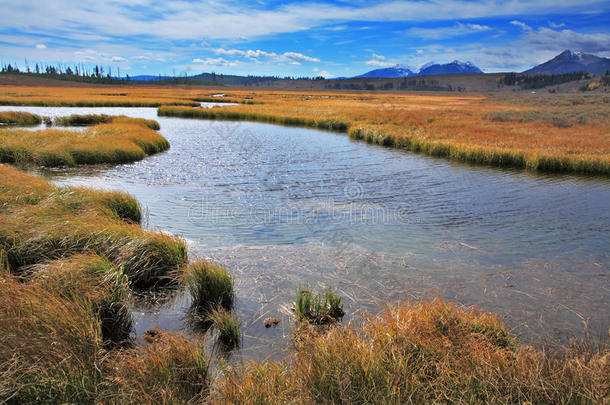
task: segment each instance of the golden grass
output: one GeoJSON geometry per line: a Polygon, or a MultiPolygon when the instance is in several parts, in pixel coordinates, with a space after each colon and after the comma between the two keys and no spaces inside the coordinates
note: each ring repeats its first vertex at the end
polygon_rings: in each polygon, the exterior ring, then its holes
{"type": "MultiPolygon", "coordinates": [[[[213,119],[239,119],[324,128],[324,123],[341,123],[329,129],[347,130],[352,138],[382,145],[396,147],[455,160],[480,164],[521,168],[536,171],[571,172],[606,175],[610,173],[610,125],[607,119],[597,118],[610,115],[608,101],[599,96],[575,112],[566,113],[569,107],[558,105],[545,105],[538,107],[519,105],[518,99],[496,101],[492,98],[478,96],[433,95],[357,95],[334,93],[303,95],[292,93],[269,92],[256,94],[256,100],[262,100],[264,104],[229,106],[207,110],[195,108],[166,106],[159,109],[160,115],[213,119]],[[508,112],[517,119],[502,119],[508,112]]],[[[245,93],[229,92],[227,96],[236,97],[245,93]]]]}
{"type": "Polygon", "coordinates": [[[169,142],[150,127],[150,120],[141,120],[125,117],[121,117],[108,124],[102,124],[91,127],[82,132],[63,130],[48,129],[36,131],[30,131],[15,129],[0,129],[0,163],[8,163],[24,165],[31,164],[50,167],[57,166],[72,166],[80,164],[123,163],[140,160],[151,154],[157,153],[169,149],[169,142]]]}
{"type": "Polygon", "coordinates": [[[524,403],[590,404],[603,403],[610,398],[608,377],[610,370],[610,355],[606,347],[602,354],[573,348],[561,353],[551,354],[531,347],[519,346],[496,317],[473,309],[464,310],[446,302],[438,301],[434,303],[423,302],[406,304],[389,309],[369,319],[362,328],[336,326],[323,333],[309,338],[297,347],[295,355],[282,362],[251,362],[230,372],[215,384],[214,399],[221,403],[311,404],[326,403],[370,404],[377,403],[454,403],[458,404],[487,403],[503,404],[524,403]]]}
{"type": "Polygon", "coordinates": [[[26,126],[41,125],[42,121],[41,117],[37,115],[25,112],[6,111],[2,112],[0,110],[0,125],[11,125],[26,126]]]}
{"type": "Polygon", "coordinates": [[[134,286],[148,286],[176,281],[176,273],[187,261],[186,247],[182,239],[165,234],[144,231],[136,222],[141,216],[138,204],[133,197],[117,192],[110,193],[70,187],[55,187],[34,176],[28,175],[8,166],[0,165],[0,247],[5,253],[10,269],[18,274],[29,266],[85,252],[93,252],[108,258],[114,265],[121,268],[134,286]]]}
{"type": "Polygon", "coordinates": [[[225,99],[242,103],[236,106],[226,106],[203,112],[199,109],[183,108],[162,108],[162,112],[169,115],[213,119],[239,119],[349,131],[353,138],[461,161],[489,165],[522,168],[534,171],[557,171],[607,175],[610,171],[610,149],[609,124],[610,104],[607,96],[597,95],[531,94],[527,93],[490,95],[418,94],[316,92],[261,90],[256,91],[244,90],[152,87],[56,87],[0,86],[0,104],[17,105],[21,103],[44,105],[100,105],[116,103],[139,105],[193,105],[194,100],[215,100],[211,95],[219,91],[226,94],[225,99]]]}

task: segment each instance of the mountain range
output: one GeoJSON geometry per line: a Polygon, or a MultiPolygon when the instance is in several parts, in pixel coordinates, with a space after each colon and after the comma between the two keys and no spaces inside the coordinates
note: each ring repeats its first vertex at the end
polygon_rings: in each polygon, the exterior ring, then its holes
{"type": "MultiPolygon", "coordinates": [[[[537,74],[541,73],[548,74],[557,74],[573,72],[582,72],[596,74],[604,73],[610,69],[610,58],[606,58],[584,53],[566,50],[550,60],[525,71],[523,73],[537,74]]],[[[470,62],[461,62],[457,60],[447,64],[441,64],[429,63],[414,71],[405,66],[401,65],[379,69],[376,69],[355,77],[356,78],[394,78],[433,75],[440,75],[466,73],[484,73],[476,66],[470,62]]]]}
{"type": "Polygon", "coordinates": [[[391,67],[376,69],[355,77],[356,78],[391,78],[408,77],[434,75],[468,73],[483,73],[483,71],[470,62],[461,62],[456,60],[450,63],[444,64],[433,63],[431,62],[424,65],[416,71],[414,71],[403,65],[398,65],[391,67]]]}

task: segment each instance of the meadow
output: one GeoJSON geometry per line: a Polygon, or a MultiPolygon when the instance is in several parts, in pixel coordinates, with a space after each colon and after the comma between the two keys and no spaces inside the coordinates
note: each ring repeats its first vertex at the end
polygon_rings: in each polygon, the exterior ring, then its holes
{"type": "MultiPolygon", "coordinates": [[[[329,290],[316,295],[308,291],[298,291],[295,301],[294,351],[281,361],[247,361],[229,366],[223,356],[241,341],[239,314],[234,313],[234,281],[228,269],[205,260],[189,262],[185,240],[176,236],[143,229],[141,205],[129,194],[58,186],[8,165],[0,164],[0,403],[365,403],[517,403],[602,404],[610,400],[610,354],[606,340],[574,342],[566,347],[523,346],[497,316],[469,307],[462,307],[439,300],[390,304],[377,315],[364,315],[361,327],[342,323],[341,296],[329,290]],[[216,333],[185,334],[156,331],[141,346],[133,341],[133,295],[185,287],[192,300],[189,316],[216,333]],[[224,351],[211,350],[208,339],[215,338],[224,351]]],[[[609,171],[607,101],[599,96],[571,98],[564,96],[519,104],[511,98],[495,99],[484,96],[411,95],[226,91],[227,97],[242,104],[206,110],[190,107],[194,100],[211,97],[210,90],[153,88],[34,88],[2,86],[1,103],[39,105],[78,105],[82,103],[132,103],[138,105],[187,104],[159,108],[159,114],[209,119],[243,119],[348,132],[354,139],[465,161],[540,170],[564,171],[607,175],[609,171]]],[[[140,159],[170,147],[152,122],[124,117],[108,119],[99,117],[65,117],[65,123],[93,125],[82,132],[48,129],[34,132],[16,129],[0,129],[0,162],[18,165],[67,166],[96,163],[121,163],[140,159]]]]}

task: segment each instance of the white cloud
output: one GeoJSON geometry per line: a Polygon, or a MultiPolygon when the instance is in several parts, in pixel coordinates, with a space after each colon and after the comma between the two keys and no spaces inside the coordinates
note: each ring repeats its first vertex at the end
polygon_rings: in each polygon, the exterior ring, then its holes
{"type": "Polygon", "coordinates": [[[484,31],[488,31],[492,28],[486,25],[474,24],[465,24],[458,22],[455,25],[446,27],[424,28],[419,28],[415,27],[407,30],[407,34],[426,39],[440,39],[449,38],[471,34],[484,31]]]}
{"type": "Polygon", "coordinates": [[[112,62],[126,62],[127,60],[128,59],[118,56],[114,56],[111,58],[112,62]]]}
{"type": "Polygon", "coordinates": [[[58,0],[51,2],[29,2],[27,8],[18,2],[4,2],[3,15],[11,17],[0,19],[0,29],[5,30],[27,27],[29,31],[72,39],[90,35],[106,38],[116,37],[119,32],[124,38],[138,35],[166,40],[192,40],[196,38],[217,39],[236,39],[302,31],[315,27],[328,25],[338,21],[344,23],[351,21],[437,21],[518,15],[522,14],[545,15],[551,13],[584,13],[590,10],[604,10],[608,8],[607,0],[582,0],[576,3],[572,0],[514,0],[507,2],[488,0],[477,2],[466,0],[433,1],[405,0],[387,0],[380,3],[374,2],[360,6],[364,3],[323,4],[310,2],[305,3],[281,4],[271,8],[254,3],[219,2],[215,1],[197,2],[162,2],[158,0],[141,0],[138,7],[118,1],[85,2],[74,0],[58,0]],[[148,10],[150,17],[140,10],[148,10]]]}
{"type": "Polygon", "coordinates": [[[223,58],[207,58],[203,59],[199,58],[192,59],[192,63],[203,64],[201,65],[211,66],[215,66],[220,67],[218,66],[227,67],[232,67],[237,66],[237,62],[233,61],[229,61],[223,58]]]}
{"type": "Polygon", "coordinates": [[[36,44],[35,48],[36,47],[38,49],[45,49],[47,48],[46,45],[42,44],[36,44]]]}
{"type": "Polygon", "coordinates": [[[277,62],[285,62],[293,64],[300,64],[300,62],[320,62],[319,58],[312,57],[296,52],[285,52],[281,54],[259,50],[249,50],[229,49],[219,48],[214,50],[217,55],[221,55],[246,58],[252,60],[257,60],[266,59],[277,62]]]}
{"type": "Polygon", "coordinates": [[[564,23],[559,23],[549,22],[549,25],[550,27],[555,29],[564,27],[567,25],[564,23]]]}
{"type": "Polygon", "coordinates": [[[366,65],[377,67],[388,67],[396,65],[396,63],[390,62],[385,60],[386,58],[385,56],[377,54],[373,52],[372,55],[372,59],[365,62],[366,65]]]}
{"type": "Polygon", "coordinates": [[[542,27],[535,31],[530,31],[521,42],[522,45],[539,50],[546,50],[561,51],[567,49],[591,53],[597,53],[610,51],[610,34],[603,33],[583,34],[567,29],[559,31],[544,27],[542,27]]]}
{"type": "Polygon", "coordinates": [[[511,23],[510,24],[517,26],[521,28],[525,31],[531,31],[532,29],[530,26],[523,22],[517,20],[513,20],[509,22],[511,23]]]}

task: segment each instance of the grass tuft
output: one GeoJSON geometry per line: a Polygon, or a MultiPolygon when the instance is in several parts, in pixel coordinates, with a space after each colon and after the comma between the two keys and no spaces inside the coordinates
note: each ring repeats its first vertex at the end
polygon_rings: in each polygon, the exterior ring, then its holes
{"type": "Polygon", "coordinates": [[[229,349],[239,346],[241,339],[241,323],[238,317],[233,313],[219,306],[211,309],[208,315],[214,326],[218,332],[218,341],[225,347],[229,349]]]}
{"type": "Polygon", "coordinates": [[[296,296],[295,309],[298,320],[304,320],[316,325],[320,325],[333,323],[341,319],[344,315],[343,307],[341,303],[342,298],[329,289],[323,293],[314,295],[310,290],[298,289],[296,296]]]}
{"type": "Polygon", "coordinates": [[[201,259],[190,264],[185,275],[185,282],[189,293],[192,299],[191,309],[200,314],[207,314],[217,306],[228,310],[232,309],[234,302],[234,282],[232,277],[224,267],[210,262],[203,259],[201,259]]]}

